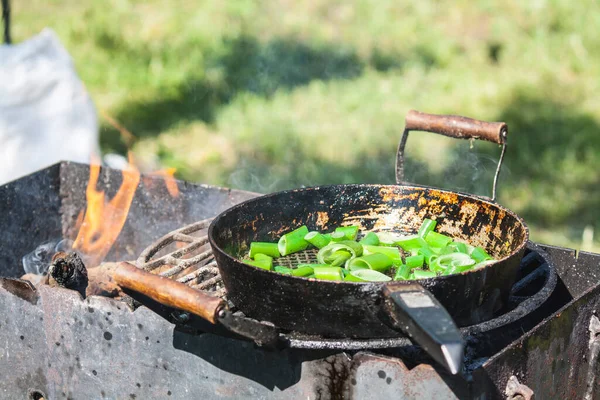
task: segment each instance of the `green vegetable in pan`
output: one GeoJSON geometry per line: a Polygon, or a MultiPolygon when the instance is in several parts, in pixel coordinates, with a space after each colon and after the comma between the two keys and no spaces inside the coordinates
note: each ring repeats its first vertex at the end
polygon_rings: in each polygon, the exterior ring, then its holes
{"type": "Polygon", "coordinates": [[[258,242],[250,243],[249,259],[241,260],[250,265],[290,276],[353,282],[381,282],[393,280],[408,280],[432,278],[443,275],[457,274],[488,266],[496,261],[483,248],[456,241],[451,237],[435,231],[438,221],[425,218],[417,234],[402,236],[389,232],[367,232],[360,238],[359,226],[342,226],[329,233],[308,230],[307,226],[302,226],[281,236],[278,243],[258,242]],[[280,265],[272,266],[276,260],[286,260],[280,265]],[[317,263],[307,263],[308,260],[314,260],[315,254],[317,263]]]}

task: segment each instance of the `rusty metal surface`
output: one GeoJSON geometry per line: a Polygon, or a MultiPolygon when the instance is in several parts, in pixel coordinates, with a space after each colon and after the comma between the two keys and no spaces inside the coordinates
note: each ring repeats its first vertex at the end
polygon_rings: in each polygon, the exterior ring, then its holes
{"type": "Polygon", "coordinates": [[[27,398],[28,391],[37,391],[50,399],[88,399],[92,398],[117,399],[171,398],[176,399],[199,398],[308,398],[316,382],[299,383],[304,371],[303,362],[312,362],[310,358],[303,359],[288,352],[272,352],[256,349],[252,344],[208,334],[196,336],[176,331],[172,325],[144,307],[133,312],[121,303],[98,297],[82,300],[77,293],[64,289],[42,287],[39,291],[39,302],[35,305],[21,299],[0,288],[0,342],[4,344],[0,350],[0,398],[7,399],[27,398]]]}
{"type": "MultiPolygon", "coordinates": [[[[569,399],[582,398],[588,390],[588,380],[590,366],[588,365],[590,340],[590,321],[600,310],[600,285],[597,284],[584,292],[508,347],[488,360],[479,370],[474,372],[474,377],[496,383],[495,398],[501,398],[510,376],[516,376],[520,382],[533,390],[535,398],[550,399],[569,399]]],[[[600,268],[600,254],[577,259],[572,268],[600,268]]]]}
{"type": "MultiPolygon", "coordinates": [[[[4,185],[0,187],[0,252],[1,276],[18,277],[23,274],[22,257],[33,251],[41,244],[48,241],[76,237],[77,216],[86,207],[85,190],[90,174],[88,165],[69,162],[63,162],[4,185]]],[[[135,260],[140,252],[157,238],[182,226],[214,216],[218,213],[240,202],[257,196],[258,194],[243,191],[177,181],[180,194],[175,198],[171,197],[162,178],[142,175],[123,230],[108,256],[108,260],[135,260]]],[[[98,187],[112,197],[121,183],[121,171],[103,168],[100,173],[98,187]]]]}

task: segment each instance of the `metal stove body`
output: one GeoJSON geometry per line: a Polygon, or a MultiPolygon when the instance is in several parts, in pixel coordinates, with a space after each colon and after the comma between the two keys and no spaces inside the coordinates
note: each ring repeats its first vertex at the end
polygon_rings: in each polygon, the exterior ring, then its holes
{"type": "MultiPolygon", "coordinates": [[[[151,303],[134,311],[121,302],[99,296],[82,299],[78,293],[67,289],[42,287],[36,290],[26,282],[0,278],[0,342],[5,343],[0,352],[0,397],[37,399],[138,398],[286,398],[331,399],[340,398],[457,399],[526,398],[600,398],[595,368],[600,346],[600,323],[595,315],[600,303],[600,255],[541,245],[542,258],[530,256],[531,263],[524,262],[524,275],[532,277],[519,290],[523,303],[543,290],[543,265],[553,264],[558,276],[554,290],[532,310],[509,323],[479,332],[475,327],[467,338],[466,374],[452,377],[430,363],[420,350],[409,343],[395,343],[393,347],[373,343],[337,342],[287,335],[288,347],[279,351],[260,348],[250,341],[238,340],[220,332],[199,333],[200,322],[151,303]]],[[[20,258],[40,243],[58,237],[69,237],[79,210],[85,205],[84,195],[89,169],[82,165],[62,163],[0,188],[0,276],[15,278],[22,274],[20,258]]],[[[166,192],[139,188],[119,243],[110,256],[114,259],[133,259],[158,237],[191,222],[204,219],[255,194],[181,182],[181,198],[166,202],[166,192]]],[[[204,258],[202,274],[180,270],[178,278],[201,289],[220,290],[216,273],[209,257],[204,258]]],[[[101,176],[106,187],[119,186],[119,172],[104,170],[101,176]]]]}

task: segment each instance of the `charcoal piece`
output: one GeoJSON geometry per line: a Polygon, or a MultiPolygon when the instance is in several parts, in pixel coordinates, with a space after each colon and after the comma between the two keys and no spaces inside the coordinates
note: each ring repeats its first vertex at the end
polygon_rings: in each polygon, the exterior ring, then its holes
{"type": "Polygon", "coordinates": [[[88,285],[88,276],[86,267],[78,254],[74,252],[65,253],[63,252],[58,252],[53,256],[51,264],[49,268],[49,274],[51,278],[51,285],[53,279],[58,286],[78,291],[81,295],[85,297],[86,289],[88,285]]]}

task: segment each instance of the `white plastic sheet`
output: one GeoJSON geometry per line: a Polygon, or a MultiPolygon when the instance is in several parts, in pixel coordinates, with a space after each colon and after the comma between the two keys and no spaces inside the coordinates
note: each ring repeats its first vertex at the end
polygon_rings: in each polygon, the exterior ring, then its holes
{"type": "Polygon", "coordinates": [[[0,45],[0,185],[4,183],[35,171],[62,160],[68,160],[88,163],[92,153],[99,155],[97,115],[92,101],[76,73],[72,60],[54,32],[48,28],[34,37],[17,45],[0,45]]]}

